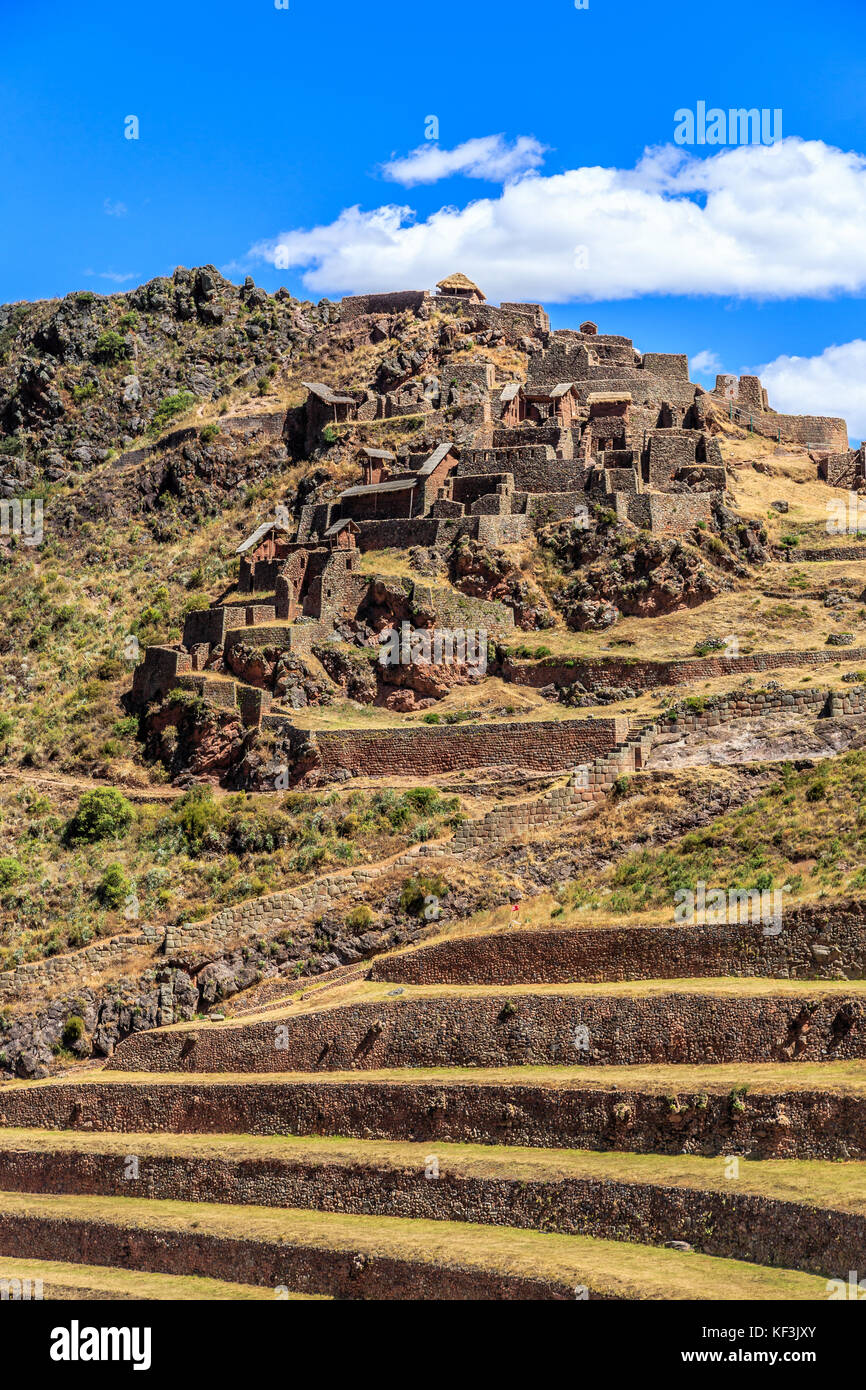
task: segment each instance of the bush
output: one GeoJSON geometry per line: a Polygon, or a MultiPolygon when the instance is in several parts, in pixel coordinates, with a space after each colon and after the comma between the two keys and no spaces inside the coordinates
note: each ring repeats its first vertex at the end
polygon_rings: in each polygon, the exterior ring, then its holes
{"type": "Polygon", "coordinates": [[[373,913],[367,905],[361,904],[352,909],[345,919],[345,924],[348,929],[354,932],[365,932],[373,922],[373,913]]]}
{"type": "Polygon", "coordinates": [[[126,876],[122,867],[119,863],[112,863],[106,868],[96,890],[96,897],[103,906],[115,910],[121,907],[130,890],[130,883],[126,876]]]}
{"type": "Polygon", "coordinates": [[[406,881],[400,895],[399,906],[404,913],[414,916],[420,916],[424,910],[428,896],[440,899],[448,893],[448,885],[440,876],[416,875],[406,881]]]}
{"type": "Polygon", "coordinates": [[[123,335],[113,330],[106,330],[98,336],[95,347],[95,357],[100,361],[110,364],[116,363],[129,356],[129,347],[123,335]]]}
{"type": "Polygon", "coordinates": [[[210,600],[207,594],[203,592],[198,592],[190,595],[184,602],[181,609],[181,615],[185,616],[190,613],[196,611],[202,611],[210,608],[210,600]]]}
{"type": "Polygon", "coordinates": [[[200,430],[200,441],[205,444],[212,442],[220,433],[220,427],[216,424],[209,424],[200,430]]]}
{"type": "Polygon", "coordinates": [[[67,1020],[63,1031],[61,1041],[64,1049],[71,1050],[81,1039],[86,1031],[84,1021],[79,1015],[71,1015],[67,1020]]]}
{"type": "Polygon", "coordinates": [[[207,832],[218,829],[222,822],[222,811],[218,804],[214,802],[210,787],[196,787],[180,799],[175,808],[173,818],[176,824],[181,830],[191,849],[198,849],[207,832]]]}
{"type": "Polygon", "coordinates": [[[120,835],[127,829],[133,817],[132,807],[120,793],[110,788],[89,791],[81,797],[76,813],[66,825],[65,837],[69,843],[91,843],[120,835]]]}
{"type": "Polygon", "coordinates": [[[12,732],[14,727],[14,720],[10,715],[4,712],[0,712],[0,740],[4,740],[8,739],[12,732]]]}
{"type": "Polygon", "coordinates": [[[161,401],[156,410],[149,428],[149,433],[157,433],[175,417],[187,411],[193,404],[196,398],[192,392],[183,391],[166,397],[161,401]]]}
{"type": "Polygon", "coordinates": [[[5,856],[0,858],[0,891],[4,891],[11,886],[21,877],[23,870],[19,861],[15,857],[5,856]]]}
{"type": "Polygon", "coordinates": [[[439,799],[439,793],[434,787],[419,786],[406,791],[404,795],[406,800],[413,808],[423,812],[429,810],[436,805],[439,799]]]}

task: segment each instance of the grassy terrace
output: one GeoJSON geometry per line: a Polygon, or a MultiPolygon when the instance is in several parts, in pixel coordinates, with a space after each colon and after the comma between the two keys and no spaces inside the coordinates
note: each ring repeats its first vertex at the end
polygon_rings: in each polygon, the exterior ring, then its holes
{"type": "MultiPolygon", "coordinates": [[[[708,1191],[732,1191],[866,1215],[866,1163],[784,1159],[752,1160],[740,1158],[736,1182],[725,1174],[726,1157],[640,1154],[563,1149],[559,1150],[442,1142],[436,1139],[435,1148],[441,1174],[456,1178],[558,1183],[573,1180],[611,1181],[708,1191]]],[[[351,1138],[198,1134],[175,1135],[50,1132],[25,1129],[0,1130],[0,1152],[122,1157],[133,1151],[142,1159],[168,1157],[196,1163],[214,1159],[230,1164],[254,1162],[365,1168],[381,1171],[423,1172],[431,1144],[351,1138]]]]}
{"type": "MultiPolygon", "coordinates": [[[[263,1301],[274,1297],[272,1289],[193,1276],[171,1275],[91,1265],[0,1257],[0,1279],[42,1280],[45,1299],[95,1299],[163,1301],[263,1301]]],[[[288,1293],[288,1300],[321,1300],[326,1295],[288,1293]]]]}
{"type": "MultiPolygon", "coordinates": [[[[740,654],[825,649],[829,635],[840,630],[854,632],[854,646],[866,646],[866,609],[860,601],[866,582],[866,560],[799,563],[773,561],[751,571],[748,580],[734,580],[731,589],[691,609],[682,609],[655,617],[624,617],[612,628],[603,632],[575,632],[562,625],[536,633],[515,633],[502,640],[507,650],[544,647],[555,657],[655,660],[694,659],[696,647],[710,638],[738,637],[740,654]],[[821,598],[811,596],[815,591],[830,588],[838,589],[852,600],[844,607],[845,621],[837,624],[821,598]]],[[[858,544],[857,537],[846,537],[848,543],[858,544]]],[[[866,534],[860,542],[866,547],[866,534]]]]}
{"type": "Polygon", "coordinates": [[[769,1094],[810,1091],[866,1097],[866,1063],[861,1061],[817,1063],[728,1063],[700,1065],[606,1066],[602,1068],[534,1066],[487,1068],[400,1068],[379,1070],[268,1073],[194,1072],[181,1073],[117,1072],[85,1066],[42,1081],[12,1081],[4,1084],[3,1091],[51,1087],[101,1085],[144,1086],[156,1095],[163,1087],[195,1088],[224,1086],[335,1085],[414,1085],[419,1084],[561,1088],[584,1090],[634,1089],[667,1095],[673,1092],[726,1094],[745,1085],[750,1092],[769,1094]]]}
{"type": "MultiPolygon", "coordinates": [[[[675,994],[704,996],[708,998],[740,997],[763,998],[809,997],[814,999],[831,998],[837,995],[866,998],[866,981],[833,980],[811,981],[724,977],[717,979],[644,980],[608,983],[526,984],[511,985],[459,984],[400,985],[402,992],[397,1005],[420,999],[507,998],[514,1001],[528,996],[570,999],[657,998],[675,994]]],[[[389,1008],[394,983],[357,980],[305,1001],[298,1000],[299,1007],[291,1009],[292,1014],[330,1012],[348,1005],[380,1003],[389,1008]]],[[[201,1024],[208,1030],[240,1028],[280,1017],[281,1009],[269,1009],[222,1022],[201,1024]]],[[[190,1031],[191,1023],[177,1023],[161,1031],[190,1031]]],[[[287,1012],[294,1001],[288,999],[285,1006],[287,1012]]]]}
{"type": "Polygon", "coordinates": [[[737,1261],[627,1243],[463,1223],[345,1215],[302,1210],[86,1196],[0,1195],[0,1232],[4,1216],[77,1222],[164,1234],[194,1233],[196,1240],[209,1237],[307,1249],[335,1250],[462,1270],[489,1271],[514,1277],[547,1280],[571,1288],[583,1284],[594,1292],[627,1299],[693,1299],[810,1300],[826,1298],[826,1281],[819,1277],[737,1261]]]}

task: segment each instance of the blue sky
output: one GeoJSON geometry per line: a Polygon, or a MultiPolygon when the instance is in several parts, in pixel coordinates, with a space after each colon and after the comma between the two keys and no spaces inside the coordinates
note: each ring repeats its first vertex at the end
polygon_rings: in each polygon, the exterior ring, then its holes
{"type": "Polygon", "coordinates": [[[768,366],[774,404],[848,415],[855,435],[866,431],[866,235],[866,7],[861,0],[734,0],[698,11],[662,0],[593,0],[581,11],[569,0],[397,3],[393,0],[291,0],[285,11],[269,0],[150,0],[142,7],[92,0],[78,8],[63,0],[2,0],[0,301],[58,296],[83,287],[110,293],[184,265],[214,263],[227,274],[316,299],[369,288],[421,287],[463,268],[497,298],[541,298],[558,326],[574,326],[589,313],[606,331],[626,333],[643,349],[687,351],[711,372],[768,366]],[[676,110],[708,106],[781,109],[785,141],[773,150],[674,146],[676,110]],[[416,182],[412,151],[442,155],[434,182],[416,182]],[[570,265],[571,238],[589,257],[579,270],[570,265]],[[123,138],[127,116],[138,116],[140,139],[123,138]],[[425,141],[425,119],[438,118],[439,141],[425,141]],[[459,153],[470,141],[488,141],[474,160],[459,153]]]}

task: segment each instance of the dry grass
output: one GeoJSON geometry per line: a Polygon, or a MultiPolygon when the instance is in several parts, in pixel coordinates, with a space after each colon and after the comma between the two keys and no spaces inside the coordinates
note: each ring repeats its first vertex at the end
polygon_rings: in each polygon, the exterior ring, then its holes
{"type": "Polygon", "coordinates": [[[0,1213],[73,1222],[86,1221],[133,1231],[182,1233],[309,1249],[337,1250],[479,1273],[490,1271],[514,1277],[548,1280],[624,1299],[649,1300],[685,1299],[816,1300],[828,1297],[824,1278],[727,1259],[621,1242],[455,1222],[359,1216],[301,1210],[86,1196],[68,1197],[0,1194],[0,1213]]]}
{"type": "MultiPolygon", "coordinates": [[[[43,1280],[43,1297],[47,1300],[72,1300],[199,1301],[256,1301],[273,1300],[275,1292],[271,1288],[240,1284],[194,1276],[173,1275],[90,1265],[0,1257],[0,1280],[43,1280]]],[[[281,1298],[292,1300],[322,1300],[326,1295],[291,1293],[281,1298]]]]}
{"type": "MultiPolygon", "coordinates": [[[[666,1155],[449,1143],[434,1141],[441,1177],[558,1183],[574,1180],[611,1181],[741,1194],[748,1193],[796,1203],[866,1215],[866,1162],[777,1159],[755,1160],[739,1158],[737,1178],[730,1178],[728,1156],[666,1155]]],[[[0,1152],[124,1156],[133,1152],[142,1159],[168,1157],[195,1162],[214,1160],[235,1163],[258,1161],[423,1173],[432,1144],[335,1136],[270,1136],[223,1134],[156,1135],[145,1133],[110,1134],[9,1129],[0,1132],[0,1152]]]]}
{"type": "MultiPolygon", "coordinates": [[[[840,995],[866,999],[866,981],[773,979],[750,977],[715,978],[623,981],[596,983],[577,982],[556,984],[449,984],[399,985],[402,993],[399,999],[391,999],[395,989],[394,982],[355,980],[334,988],[320,998],[285,1000],[285,1006],[201,1026],[206,1032],[242,1029],[264,1021],[273,1022],[281,1017],[330,1013],[349,1006],[378,1003],[385,1009],[399,1009],[417,1000],[508,1000],[519,1015],[521,1000],[544,997],[554,1000],[606,1000],[684,996],[699,996],[708,1000],[722,998],[789,999],[808,997],[817,1001],[840,995]]],[[[159,1033],[197,1031],[188,1023],[177,1023],[161,1029],[159,1033]]]]}
{"type": "Polygon", "coordinates": [[[540,1066],[441,1068],[429,1067],[342,1071],[263,1073],[240,1072],[158,1073],[93,1069],[89,1064],[64,1075],[40,1081],[17,1080],[0,1084],[0,1097],[7,1091],[40,1089],[68,1085],[73,1078],[76,1086],[103,1085],[146,1086],[152,1096],[163,1090],[226,1086],[347,1085],[360,1088],[381,1083],[390,1085],[493,1086],[607,1091],[634,1089],[659,1094],[729,1094],[732,1089],[765,1094],[805,1091],[866,1097],[866,1068],[861,1060],[841,1062],[807,1063],[717,1063],[697,1065],[672,1064],[637,1066],[540,1066]]]}

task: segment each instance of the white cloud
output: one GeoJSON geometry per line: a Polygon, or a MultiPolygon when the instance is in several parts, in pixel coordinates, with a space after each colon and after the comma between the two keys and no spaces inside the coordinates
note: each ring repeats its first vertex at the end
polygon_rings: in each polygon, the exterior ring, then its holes
{"type": "Polygon", "coordinates": [[[435,143],[420,146],[407,156],[386,162],[382,167],[382,174],[387,179],[408,187],[420,184],[429,184],[457,175],[500,183],[504,183],[542,166],[546,147],[532,137],[519,136],[511,146],[500,134],[471,139],[451,150],[444,149],[435,143]]]}
{"type": "Polygon", "coordinates": [[[131,280],[135,280],[139,278],[138,272],[122,273],[118,273],[113,271],[101,272],[96,272],[92,269],[88,269],[83,272],[86,278],[99,278],[107,280],[117,284],[122,284],[131,280]]]}
{"type": "Polygon", "coordinates": [[[782,356],[758,369],[772,406],[781,412],[836,416],[847,419],[850,438],[858,440],[866,437],[866,341],[858,339],[847,343],[828,347],[819,355],[812,357],[782,356]]]}
{"type": "Polygon", "coordinates": [[[690,375],[715,376],[723,371],[722,363],[716,353],[710,350],[703,350],[690,358],[690,375]]]}
{"type": "Polygon", "coordinates": [[[126,215],[128,211],[127,206],[121,202],[114,202],[107,197],[104,202],[104,213],[109,216],[122,217],[126,215]]]}
{"type": "Polygon", "coordinates": [[[768,299],[858,292],[866,286],[866,158],[819,142],[790,138],[773,145],[730,148],[700,160],[673,146],[647,151],[634,169],[584,167],[548,176],[530,172],[510,180],[497,197],[474,200],[461,207],[443,207],[419,221],[410,207],[390,203],[366,212],[357,206],[345,209],[329,225],[285,232],[252,248],[251,254],[284,269],[298,269],[309,292],[333,294],[432,286],[442,275],[460,269],[477,281],[492,299],[532,299],[550,302],[588,301],[654,294],[704,294],[768,299]],[[577,245],[588,248],[583,267],[574,254],[577,245]]]}

